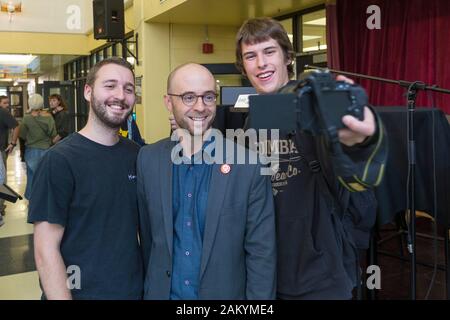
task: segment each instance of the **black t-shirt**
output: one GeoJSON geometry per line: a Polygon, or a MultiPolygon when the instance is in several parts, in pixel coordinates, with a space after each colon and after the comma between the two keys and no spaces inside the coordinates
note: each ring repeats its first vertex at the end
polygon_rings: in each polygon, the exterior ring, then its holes
{"type": "Polygon", "coordinates": [[[5,109],[0,107],[0,148],[1,150],[5,150],[7,148],[8,144],[9,130],[13,129],[14,128],[18,125],[18,123],[15,119],[10,113],[8,109],[5,109]]]}
{"type": "Polygon", "coordinates": [[[49,150],[42,159],[35,174],[30,200],[28,222],[46,221],[64,226],[65,228],[60,248],[63,259],[67,268],[72,265],[78,266],[81,272],[81,289],[74,288],[71,292],[74,299],[138,299],[142,298],[143,282],[142,258],[140,254],[137,235],[138,223],[138,214],[136,190],[136,171],[135,164],[139,148],[135,143],[123,138],[114,146],[105,146],[92,141],[76,132],[49,150]]]}

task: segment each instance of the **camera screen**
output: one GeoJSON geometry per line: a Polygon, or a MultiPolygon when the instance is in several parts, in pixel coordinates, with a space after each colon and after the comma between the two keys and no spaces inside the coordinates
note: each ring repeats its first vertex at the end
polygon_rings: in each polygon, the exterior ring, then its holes
{"type": "MultiPolygon", "coordinates": [[[[341,120],[344,115],[348,114],[352,106],[352,100],[351,102],[349,91],[323,91],[324,104],[326,109],[326,115],[329,119],[333,119],[337,121],[337,119],[341,120]]],[[[344,126],[341,121],[338,122],[341,126],[337,128],[345,127],[344,126]]]]}

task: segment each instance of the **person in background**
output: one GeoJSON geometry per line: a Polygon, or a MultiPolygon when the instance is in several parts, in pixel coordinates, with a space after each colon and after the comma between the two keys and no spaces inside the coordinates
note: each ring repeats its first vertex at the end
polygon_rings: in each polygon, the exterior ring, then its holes
{"type": "MultiPolygon", "coordinates": [[[[7,164],[7,158],[17,144],[19,133],[19,127],[18,123],[15,118],[11,114],[9,107],[9,98],[6,96],[0,96],[0,147],[3,164],[6,172],[7,164]],[[9,143],[9,134],[12,130],[11,140],[9,143]]],[[[5,215],[5,209],[4,200],[0,198],[0,215],[5,215]]],[[[6,183],[6,174],[4,183],[6,183]]]]}
{"type": "Polygon", "coordinates": [[[69,125],[70,120],[69,115],[67,111],[67,107],[62,97],[58,94],[53,94],[49,96],[49,101],[50,109],[54,119],[56,127],[57,134],[53,140],[53,144],[57,143],[63,139],[68,135],[70,130],[69,125]]]}
{"type": "Polygon", "coordinates": [[[122,123],[119,133],[120,135],[133,141],[142,147],[146,144],[140,133],[139,129],[135,120],[132,114],[127,118],[127,120],[122,123]]]}
{"type": "MultiPolygon", "coordinates": [[[[0,160],[0,184],[4,184],[5,183],[6,175],[6,171],[5,167],[2,160],[1,162],[0,160]]],[[[3,215],[0,215],[0,227],[5,224],[4,220],[3,215]]]]}
{"type": "Polygon", "coordinates": [[[20,125],[20,136],[25,142],[25,158],[27,173],[27,182],[25,194],[25,198],[29,199],[34,175],[40,160],[52,144],[53,140],[57,134],[54,120],[49,113],[41,111],[44,108],[42,95],[35,94],[29,97],[28,102],[30,113],[25,115],[20,125]]]}

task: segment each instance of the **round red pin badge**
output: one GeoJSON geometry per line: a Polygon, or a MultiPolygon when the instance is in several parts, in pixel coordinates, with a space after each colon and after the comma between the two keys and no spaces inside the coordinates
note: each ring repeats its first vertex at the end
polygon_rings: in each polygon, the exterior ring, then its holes
{"type": "Polygon", "coordinates": [[[230,165],[226,164],[224,164],[220,167],[222,168],[220,169],[223,174],[228,174],[231,170],[231,169],[230,165]]]}

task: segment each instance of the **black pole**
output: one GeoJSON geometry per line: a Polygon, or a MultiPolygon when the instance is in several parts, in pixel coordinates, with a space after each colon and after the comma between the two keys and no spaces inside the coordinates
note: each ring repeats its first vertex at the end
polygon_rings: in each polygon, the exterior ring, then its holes
{"type": "Polygon", "coordinates": [[[450,272],[449,268],[450,264],[450,259],[449,240],[450,242],[449,236],[450,228],[449,230],[448,224],[446,224],[444,229],[444,233],[445,233],[444,237],[445,245],[444,243],[445,252],[446,280],[446,299],[450,301],[450,272]]]}
{"type": "MultiPolygon", "coordinates": [[[[405,81],[401,80],[395,80],[378,77],[370,76],[362,74],[354,73],[333,69],[324,68],[311,65],[306,65],[303,67],[310,69],[328,70],[329,72],[334,73],[351,76],[353,77],[357,77],[370,80],[374,80],[383,82],[388,83],[400,85],[402,87],[409,88],[414,82],[405,81]]],[[[424,85],[417,88],[423,90],[428,90],[437,92],[450,94],[450,90],[446,89],[440,88],[435,85],[429,86],[422,83],[424,82],[418,82],[418,84],[422,84],[424,85]]]]}
{"type": "MultiPolygon", "coordinates": [[[[349,76],[395,84],[407,88],[408,115],[407,118],[407,130],[408,170],[408,178],[407,211],[410,216],[410,220],[408,238],[408,250],[410,254],[411,268],[410,282],[411,298],[412,300],[416,300],[417,289],[416,282],[417,278],[416,259],[416,226],[415,203],[415,171],[416,159],[414,133],[414,114],[416,105],[415,104],[418,90],[427,90],[450,94],[450,90],[438,88],[436,85],[428,86],[424,83],[419,81],[411,82],[400,80],[394,80],[360,74],[337,70],[329,69],[325,69],[330,72],[349,76]]],[[[305,68],[325,70],[324,69],[317,66],[305,65],[305,68]]]]}
{"type": "Polygon", "coordinates": [[[409,205],[406,210],[409,210],[410,222],[408,237],[408,250],[411,256],[411,277],[410,281],[411,299],[416,300],[417,289],[416,282],[417,277],[416,262],[416,226],[415,203],[415,168],[416,162],[414,132],[414,121],[415,103],[417,95],[417,86],[422,86],[422,83],[413,83],[408,88],[407,96],[408,102],[407,135],[408,133],[408,161],[409,165],[408,170],[408,201],[409,205]]]}

